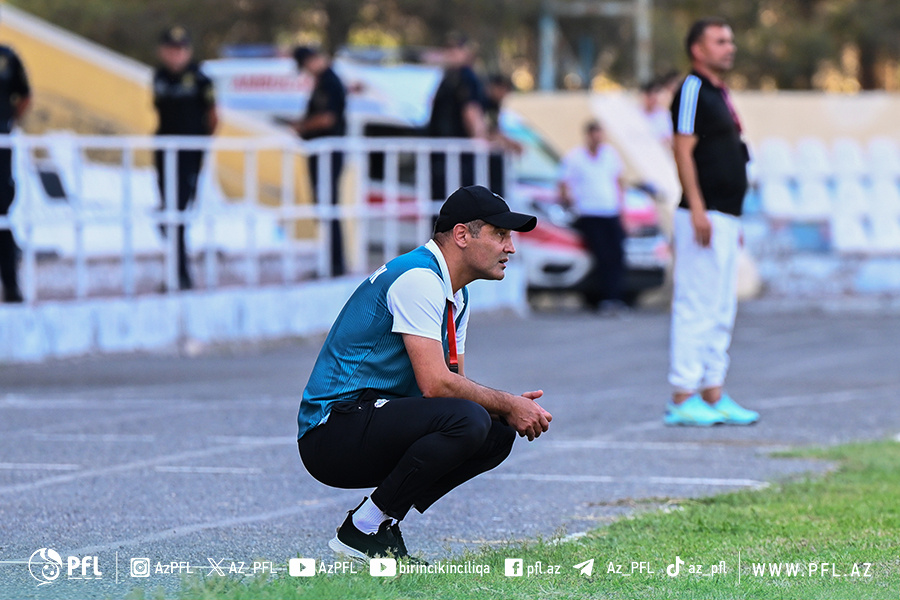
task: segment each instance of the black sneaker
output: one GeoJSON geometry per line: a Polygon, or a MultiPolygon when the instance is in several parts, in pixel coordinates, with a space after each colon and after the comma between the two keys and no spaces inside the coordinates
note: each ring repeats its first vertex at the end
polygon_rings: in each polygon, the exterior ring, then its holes
{"type": "Polygon", "coordinates": [[[360,506],[350,511],[345,520],[337,530],[337,534],[329,543],[329,547],[337,553],[364,560],[376,557],[387,557],[404,558],[408,556],[404,544],[401,548],[402,540],[399,544],[392,530],[390,519],[382,522],[377,532],[373,534],[366,534],[357,529],[352,520],[352,516],[360,506]]]}
{"type": "Polygon", "coordinates": [[[4,288],[3,293],[3,303],[23,303],[24,299],[18,287],[14,287],[10,289],[4,288]]]}
{"type": "Polygon", "coordinates": [[[399,522],[390,526],[389,530],[394,537],[396,542],[399,554],[405,557],[409,555],[408,550],[403,539],[402,534],[399,527],[399,522]]]}
{"type": "Polygon", "coordinates": [[[428,565],[429,563],[422,559],[415,557],[409,555],[408,550],[403,539],[399,526],[399,522],[390,526],[390,530],[396,541],[399,553],[399,555],[405,558],[410,562],[414,564],[419,564],[428,565]]]}

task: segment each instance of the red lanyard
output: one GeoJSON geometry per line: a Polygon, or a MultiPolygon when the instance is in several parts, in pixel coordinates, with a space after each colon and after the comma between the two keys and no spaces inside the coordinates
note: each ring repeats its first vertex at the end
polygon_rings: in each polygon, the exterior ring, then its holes
{"type": "Polygon", "coordinates": [[[738,131],[738,133],[742,133],[742,126],[740,120],[731,100],[730,95],[728,92],[727,88],[723,85],[720,89],[724,100],[729,110],[736,127],[738,131]]]}
{"type": "Polygon", "coordinates": [[[453,303],[449,299],[447,302],[448,314],[447,329],[449,352],[449,370],[455,373],[459,373],[459,369],[457,351],[456,331],[453,313],[453,303]]]}

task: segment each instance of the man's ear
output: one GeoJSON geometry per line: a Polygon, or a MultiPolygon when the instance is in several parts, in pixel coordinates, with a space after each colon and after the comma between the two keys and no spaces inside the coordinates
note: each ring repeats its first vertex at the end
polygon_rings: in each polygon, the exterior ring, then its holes
{"type": "Polygon", "coordinates": [[[468,238],[469,234],[468,227],[462,223],[457,223],[452,230],[453,235],[452,236],[454,243],[461,248],[465,248],[468,244],[468,238]]]}

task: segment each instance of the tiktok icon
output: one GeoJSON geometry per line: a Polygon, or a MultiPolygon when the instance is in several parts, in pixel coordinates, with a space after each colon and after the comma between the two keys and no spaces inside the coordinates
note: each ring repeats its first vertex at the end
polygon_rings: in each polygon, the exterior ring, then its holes
{"type": "Polygon", "coordinates": [[[675,563],[667,566],[666,572],[669,577],[677,577],[680,571],[680,567],[686,563],[682,560],[679,555],[676,555],[675,563]]]}

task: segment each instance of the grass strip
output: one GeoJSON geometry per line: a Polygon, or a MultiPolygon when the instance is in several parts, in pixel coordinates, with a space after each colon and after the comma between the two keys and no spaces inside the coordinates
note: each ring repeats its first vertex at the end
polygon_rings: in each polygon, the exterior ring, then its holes
{"type": "Polygon", "coordinates": [[[565,598],[900,598],[900,442],[885,441],[795,452],[791,455],[835,461],[838,468],[825,476],[778,483],[760,490],[736,492],[702,499],[682,501],[676,508],[642,513],[622,519],[571,542],[542,541],[467,554],[442,563],[473,572],[479,564],[481,572],[430,574],[403,573],[390,577],[372,577],[367,567],[357,564],[354,573],[318,574],[312,577],[290,577],[287,573],[239,580],[221,576],[186,580],[179,597],[187,599],[388,599],[407,598],[486,599],[565,598]],[[594,558],[592,575],[587,576],[573,566],[594,558]],[[519,576],[506,576],[507,559],[522,559],[508,566],[523,573],[519,576]]]}

